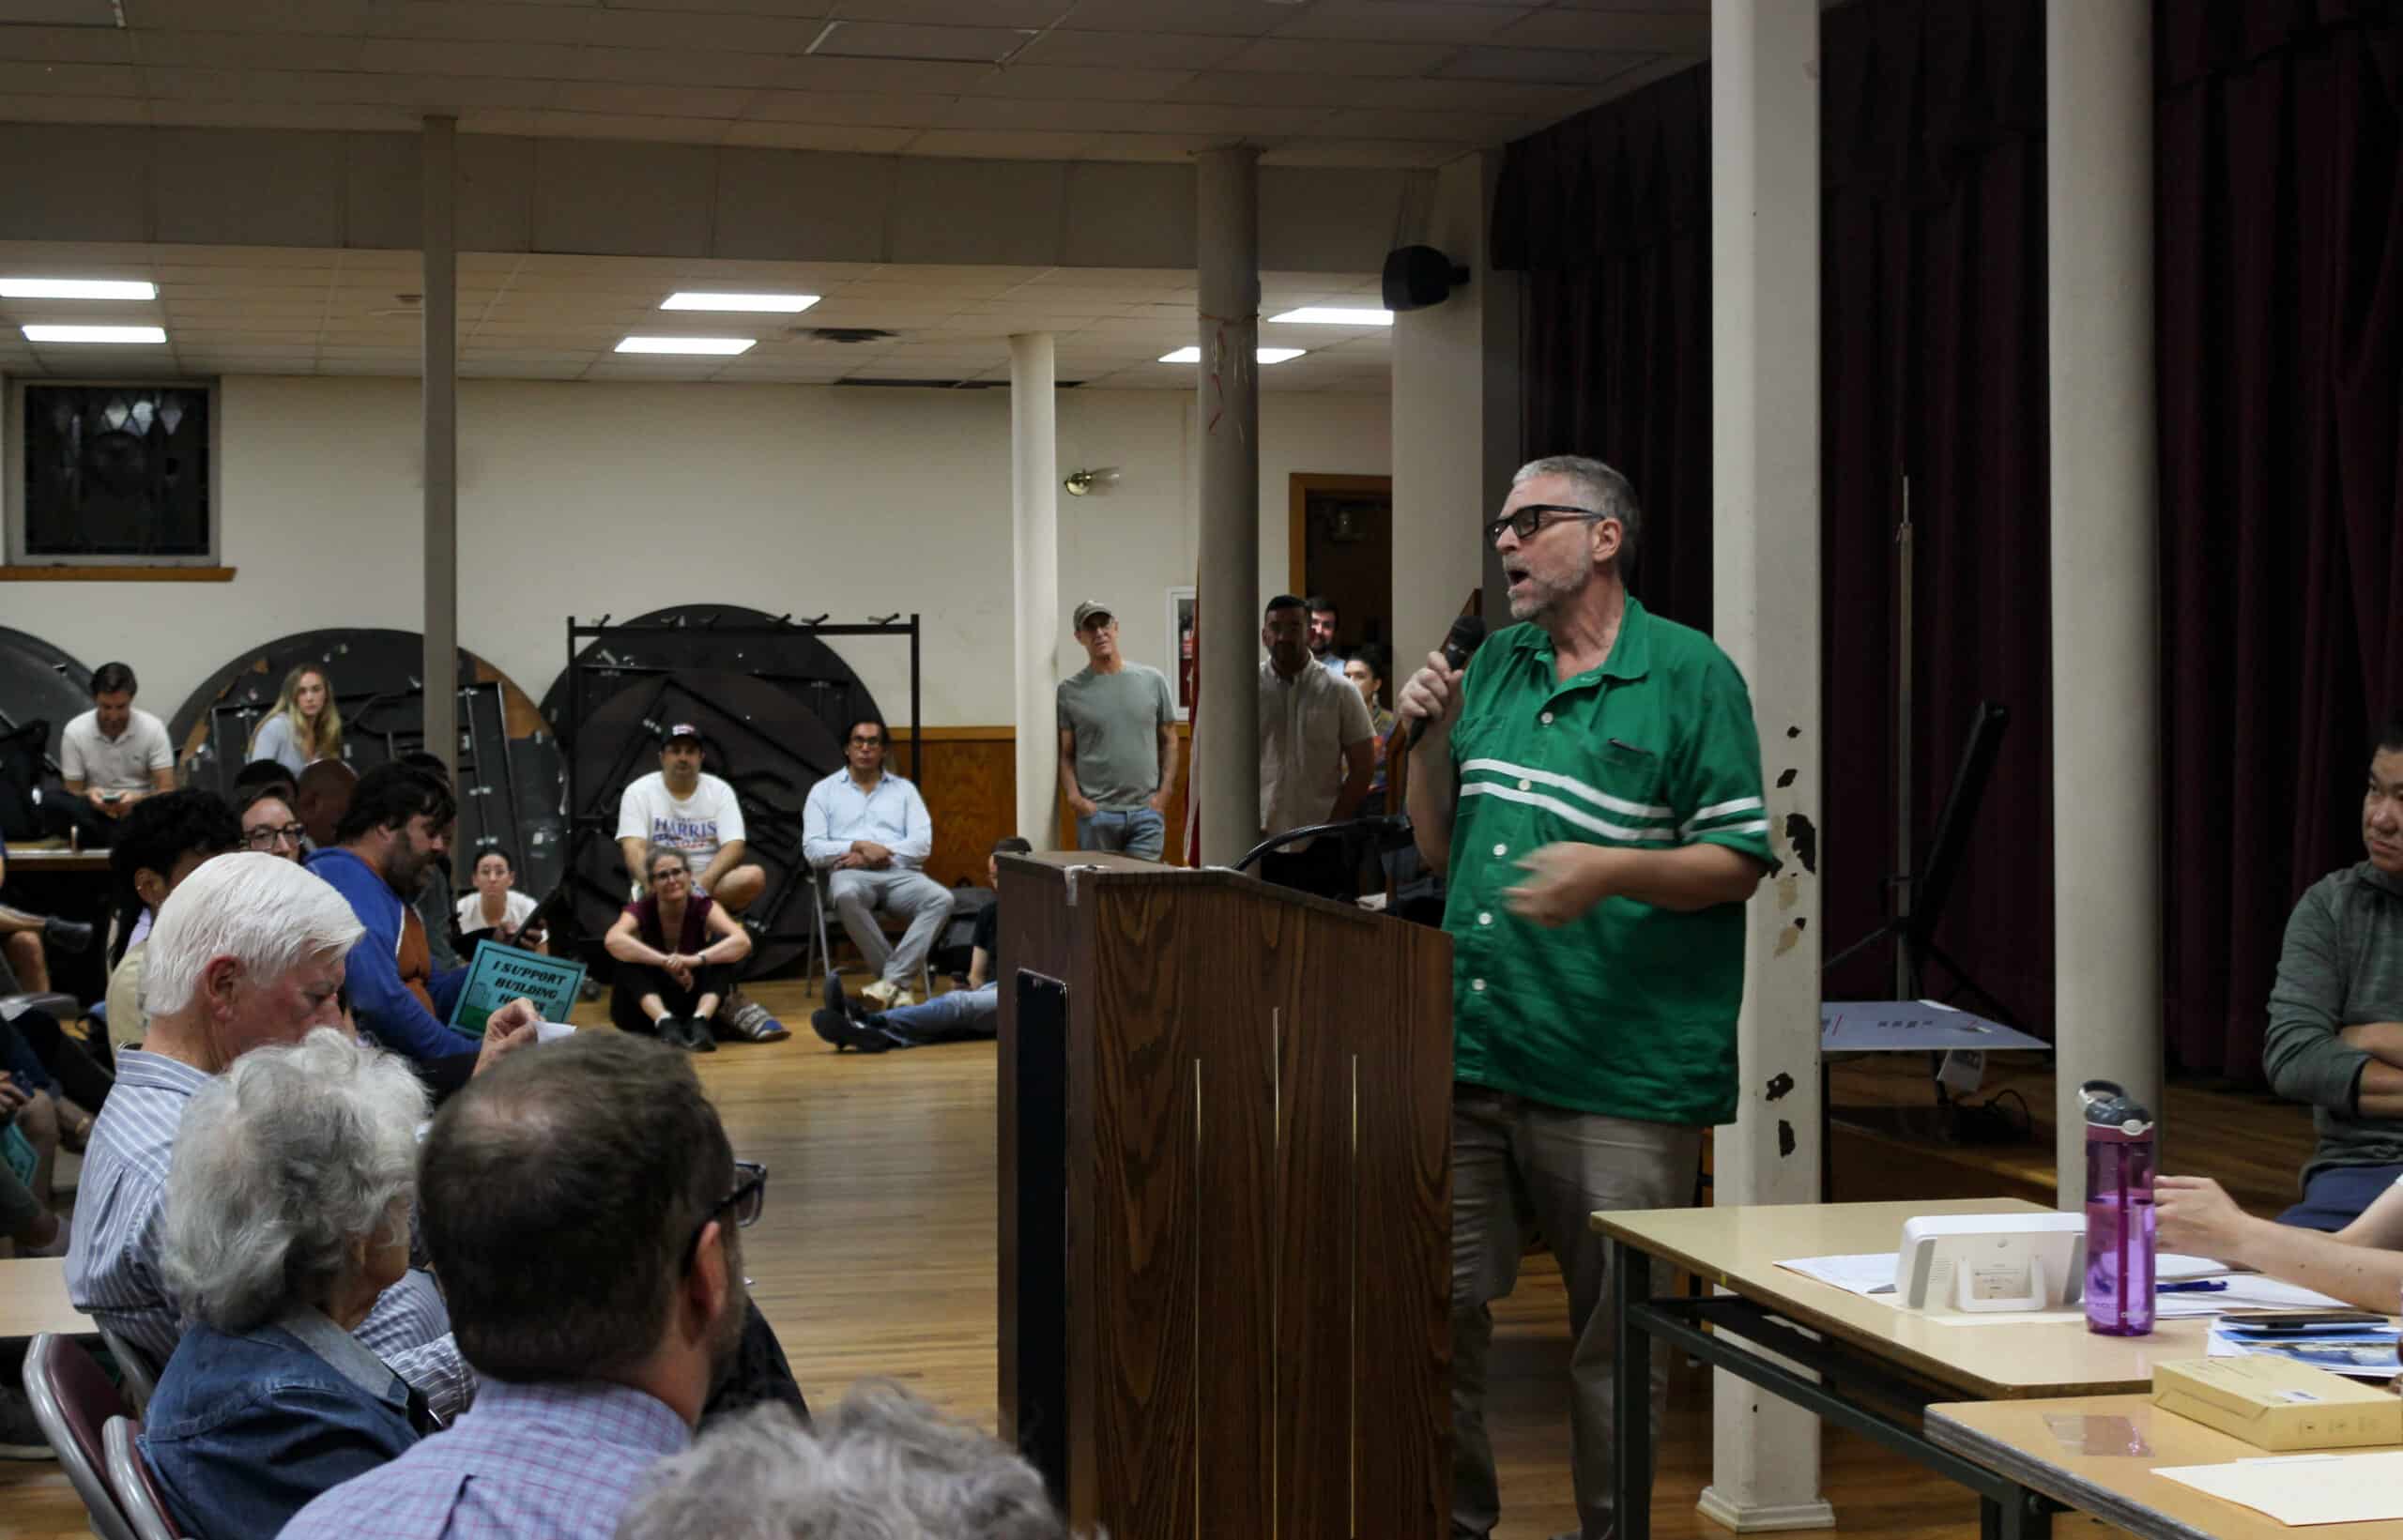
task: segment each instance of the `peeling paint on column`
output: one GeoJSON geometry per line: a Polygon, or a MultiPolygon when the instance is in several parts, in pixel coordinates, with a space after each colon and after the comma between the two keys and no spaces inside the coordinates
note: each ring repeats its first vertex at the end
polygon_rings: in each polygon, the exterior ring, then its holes
{"type": "Polygon", "coordinates": [[[1801,812],[1787,814],[1784,820],[1784,833],[1798,861],[1806,872],[1814,876],[1817,851],[1815,824],[1801,812]]]}
{"type": "Polygon", "coordinates": [[[1799,942],[1803,926],[1797,921],[1782,927],[1775,944],[1773,955],[1782,956],[1794,950],[1799,942]]]}
{"type": "Polygon", "coordinates": [[[1798,875],[1788,871],[1779,877],[1774,883],[1779,909],[1791,909],[1799,900],[1798,875]]]}
{"type": "Polygon", "coordinates": [[[1797,778],[1798,772],[1796,768],[1789,767],[1781,772],[1775,783],[1776,788],[1783,789],[1790,787],[1797,778]]]}
{"type": "Polygon", "coordinates": [[[1782,1099],[1794,1090],[1796,1082],[1790,1074],[1780,1073],[1768,1081],[1765,1092],[1766,1100],[1772,1103],[1782,1099]]]}
{"type": "Polygon", "coordinates": [[[1778,1145],[1781,1157],[1790,1157],[1796,1152],[1797,1139],[1792,1123],[1781,1118],[1778,1122],[1778,1145]]]}

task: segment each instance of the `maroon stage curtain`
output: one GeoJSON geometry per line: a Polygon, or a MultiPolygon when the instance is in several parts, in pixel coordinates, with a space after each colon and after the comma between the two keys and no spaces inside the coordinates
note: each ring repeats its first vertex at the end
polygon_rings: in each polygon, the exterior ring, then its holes
{"type": "Polygon", "coordinates": [[[2367,0],[2162,0],[2156,8],[2156,145],[2164,684],[2166,987],[2171,1051],[2185,1067],[2258,1082],[2265,1005],[2287,913],[2301,891],[2328,871],[2362,859],[2358,810],[2372,720],[2403,704],[2403,123],[2397,120],[2403,27],[2395,7],[2367,0]]]}
{"type": "MultiPolygon", "coordinates": [[[[1915,590],[1914,846],[1923,851],[1977,700],[2000,700],[2013,719],[1938,939],[2018,1023],[2049,1036],[2052,995],[2042,0],[1864,0],[1824,16],[1822,254],[1825,825],[1821,845],[1828,954],[1872,930],[1885,915],[1884,877],[1909,865],[1894,844],[1892,535],[1907,471],[1919,554],[1915,590]]],[[[1592,451],[1626,468],[1655,515],[1636,590],[1663,614],[1707,627],[1709,609],[1707,74],[1697,69],[1510,145],[1493,228],[1496,266],[1527,271],[1522,349],[1527,452],[1592,451]]],[[[1827,977],[1829,998],[1884,998],[1891,993],[1891,949],[1878,948],[1827,977]]],[[[1953,982],[1935,968],[1928,986],[1949,994],[1953,982]]]]}

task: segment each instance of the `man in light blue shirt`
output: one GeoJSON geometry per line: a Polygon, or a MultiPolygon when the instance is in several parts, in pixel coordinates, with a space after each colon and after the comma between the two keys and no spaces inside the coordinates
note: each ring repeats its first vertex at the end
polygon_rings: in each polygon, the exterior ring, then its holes
{"type": "Polygon", "coordinates": [[[951,911],[951,893],[920,870],[932,847],[931,820],[921,796],[910,782],[883,770],[888,738],[883,724],[872,717],[852,724],[846,740],[846,768],[814,785],[804,804],[804,857],[823,877],[847,933],[880,978],[861,992],[880,1009],[892,1011],[916,1002],[911,985],[951,911]],[[873,912],[880,907],[909,919],[909,926],[897,948],[888,941],[873,912]]]}

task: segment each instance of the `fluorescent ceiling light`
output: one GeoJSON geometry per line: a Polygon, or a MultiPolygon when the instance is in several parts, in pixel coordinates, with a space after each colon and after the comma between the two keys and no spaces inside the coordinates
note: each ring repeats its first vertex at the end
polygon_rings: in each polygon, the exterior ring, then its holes
{"type": "Polygon", "coordinates": [[[615,352],[622,354],[654,354],[731,356],[742,354],[756,345],[756,339],[719,337],[626,336],[616,345],[615,352]]]}
{"type": "Polygon", "coordinates": [[[72,343],[134,344],[163,344],[167,340],[164,328],[154,326],[120,326],[35,324],[23,326],[23,333],[27,340],[38,343],[72,343]]]}
{"type": "MultiPolygon", "coordinates": [[[[1282,362],[1303,355],[1306,349],[1262,346],[1257,351],[1257,361],[1263,365],[1282,362]]],[[[1199,345],[1188,345],[1160,357],[1157,361],[1165,363],[1197,364],[1202,360],[1199,345]]]]}
{"type": "Polygon", "coordinates": [[[149,300],[157,298],[157,285],[145,281],[106,281],[19,277],[0,279],[0,298],[26,298],[149,300]]]}
{"type": "Polygon", "coordinates": [[[666,311],[693,311],[797,313],[817,305],[821,297],[809,294],[727,293],[680,291],[668,297],[659,307],[666,311]]]}
{"type": "Polygon", "coordinates": [[[1360,309],[1308,305],[1269,317],[1271,324],[1301,324],[1366,327],[1392,326],[1393,313],[1379,309],[1360,309]]]}

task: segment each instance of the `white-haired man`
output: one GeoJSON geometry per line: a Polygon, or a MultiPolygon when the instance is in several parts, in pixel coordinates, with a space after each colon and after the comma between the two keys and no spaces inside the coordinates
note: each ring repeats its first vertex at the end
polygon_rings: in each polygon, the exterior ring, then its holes
{"type": "MultiPolygon", "coordinates": [[[[64,1273],[72,1302],[162,1366],[181,1335],[181,1312],[166,1287],[161,1263],[161,1220],[170,1161],[179,1123],[194,1093],[251,1048],[298,1042],[314,1027],[345,1025],[339,1001],[346,955],[363,932],[348,903],[326,881],[271,854],[241,852],[214,857],[178,886],[159,909],[145,961],[145,996],[151,1018],[142,1049],[119,1051],[116,1084],[93,1129],[79,1184],[78,1214],[64,1273]]],[[[385,1292],[355,1334],[446,1416],[472,1395],[473,1378],[450,1337],[447,1310],[429,1275],[414,1270],[385,1292]]],[[[486,1063],[533,1038],[534,1007],[521,999],[494,1014],[482,1051],[486,1063]]]]}

